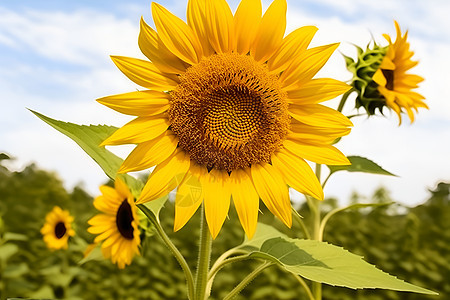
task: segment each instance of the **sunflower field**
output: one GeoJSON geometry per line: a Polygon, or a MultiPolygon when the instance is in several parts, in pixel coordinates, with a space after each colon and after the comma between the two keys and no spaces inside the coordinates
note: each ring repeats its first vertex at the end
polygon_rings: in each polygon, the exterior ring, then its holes
{"type": "MultiPolygon", "coordinates": [[[[0,153],[0,299],[183,299],[194,300],[223,299],[446,299],[450,297],[449,270],[450,184],[442,181],[429,190],[429,199],[414,208],[397,204],[384,187],[378,188],[368,200],[354,192],[351,199],[330,199],[323,191],[335,173],[364,177],[369,174],[390,178],[399,177],[362,154],[351,155],[345,140],[361,126],[361,119],[394,117],[399,129],[415,123],[431,107],[421,88],[424,80],[413,40],[395,18],[388,33],[371,37],[364,48],[352,43],[357,56],[341,55],[341,67],[348,79],[338,79],[325,67],[343,41],[321,42],[316,25],[297,25],[292,29],[286,0],[272,0],[266,9],[262,0],[240,0],[235,10],[226,0],[189,0],[186,4],[186,15],[181,17],[157,2],[150,2],[151,18],[140,18],[134,46],[141,52],[134,56],[110,55],[112,62],[134,88],[104,94],[95,100],[115,117],[128,119],[119,126],[96,123],[97,114],[91,113],[89,124],[79,124],[49,117],[45,107],[28,108],[30,115],[43,126],[50,126],[64,136],[66,142],[75,142],[106,176],[96,195],[89,195],[80,184],[68,192],[56,173],[47,172],[33,164],[13,170],[9,153],[0,153]]],[[[370,136],[367,130],[353,146],[364,152],[369,149],[361,147],[370,136]]],[[[407,153],[413,146],[401,145],[401,154],[417,161],[417,155],[407,153]]]]}
{"type": "MultiPolygon", "coordinates": [[[[3,164],[0,168],[0,274],[0,300],[22,297],[37,299],[186,299],[184,274],[176,260],[172,257],[161,239],[149,230],[142,238],[142,255],[135,258],[131,265],[122,270],[100,255],[93,255],[89,260],[83,259],[86,246],[93,241],[94,235],[87,233],[87,221],[96,214],[92,197],[79,186],[67,192],[57,174],[40,169],[34,165],[30,165],[20,172],[10,172],[3,164]],[[56,205],[68,210],[74,218],[73,227],[77,233],[66,249],[51,251],[45,246],[40,229],[45,222],[45,215],[56,205]]],[[[349,211],[338,215],[331,221],[323,239],[362,256],[371,263],[410,282],[439,292],[440,296],[427,296],[410,293],[376,290],[354,290],[324,286],[323,299],[334,299],[448,299],[450,295],[450,268],[448,262],[450,258],[450,183],[440,183],[434,190],[430,190],[430,197],[424,204],[411,208],[398,205],[390,205],[349,211]]],[[[250,283],[236,299],[301,299],[306,296],[293,277],[286,276],[286,271],[272,270],[264,272],[250,283]]],[[[172,232],[174,204],[169,200],[161,211],[162,222],[174,243],[178,246],[193,268],[196,264],[199,212],[195,215],[193,221],[177,233],[172,232]]],[[[228,267],[227,273],[218,274],[210,299],[222,299],[256,264],[239,263],[228,267]]],[[[212,257],[217,257],[231,245],[238,245],[244,237],[234,212],[224,224],[225,231],[214,242],[212,257]]],[[[288,235],[293,234],[266,210],[260,217],[264,223],[271,224],[288,235]]],[[[387,191],[381,188],[373,194],[372,201],[379,203],[392,203],[387,191]]],[[[326,199],[322,214],[337,207],[336,199],[326,199]]],[[[301,202],[297,207],[304,215],[307,225],[309,218],[307,205],[301,202]]],[[[356,193],[351,201],[362,202],[356,193]]]]}

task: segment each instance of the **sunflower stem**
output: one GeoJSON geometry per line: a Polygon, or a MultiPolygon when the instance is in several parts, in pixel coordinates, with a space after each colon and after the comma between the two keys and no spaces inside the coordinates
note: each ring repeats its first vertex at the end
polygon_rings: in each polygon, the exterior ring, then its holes
{"type": "Polygon", "coordinates": [[[215,261],[208,274],[207,293],[209,294],[211,290],[215,276],[226,264],[235,262],[240,260],[244,260],[246,258],[241,258],[245,255],[238,256],[236,257],[228,258],[232,255],[242,253],[248,253],[236,247],[225,252],[215,261]]]}
{"type": "Polygon", "coordinates": [[[290,273],[294,276],[294,277],[300,284],[304,289],[308,296],[308,299],[311,300],[315,300],[314,296],[311,291],[311,290],[307,284],[303,279],[303,278],[298,275],[290,273]]]}
{"type": "Polygon", "coordinates": [[[293,215],[293,217],[297,222],[300,226],[306,239],[311,239],[311,236],[302,218],[295,208],[292,207],[293,215]]]}
{"type": "Polygon", "coordinates": [[[267,261],[263,263],[257,268],[245,277],[228,295],[223,298],[223,300],[229,300],[238,295],[249,283],[263,271],[267,268],[273,265],[274,263],[267,261]]]}
{"type": "MultiPolygon", "coordinates": [[[[315,201],[311,201],[308,203],[312,206],[313,206],[311,210],[313,213],[313,239],[316,240],[321,241],[320,226],[321,224],[320,203],[321,202],[316,199],[312,199],[315,201]]],[[[322,298],[322,287],[320,282],[313,282],[312,285],[313,294],[316,300],[321,300],[322,298]]],[[[320,183],[321,177],[321,164],[316,164],[315,171],[316,176],[320,183]]]]}
{"type": "Polygon", "coordinates": [[[208,275],[210,260],[212,244],[212,237],[209,231],[204,209],[204,205],[202,203],[201,216],[200,233],[199,252],[197,268],[196,276],[195,281],[195,300],[202,300],[207,299],[209,293],[207,293],[208,275]]]}
{"type": "Polygon", "coordinates": [[[343,95],[337,109],[337,111],[342,112],[344,106],[349,96],[354,90],[354,88],[352,88],[349,90],[344,94],[343,95]]]}
{"type": "Polygon", "coordinates": [[[188,298],[192,300],[194,299],[194,279],[191,271],[185,259],[181,253],[177,248],[172,242],[163,229],[161,225],[154,214],[145,206],[141,204],[137,205],[137,206],[146,216],[149,220],[155,227],[160,237],[164,242],[169,249],[177,260],[183,270],[185,274],[186,279],[188,288],[188,298]]]}

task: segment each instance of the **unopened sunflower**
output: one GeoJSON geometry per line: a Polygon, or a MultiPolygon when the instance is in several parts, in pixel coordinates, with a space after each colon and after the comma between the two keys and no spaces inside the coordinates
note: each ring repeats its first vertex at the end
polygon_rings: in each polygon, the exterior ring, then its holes
{"type": "Polygon", "coordinates": [[[59,206],[55,206],[46,216],[44,226],[40,229],[44,241],[49,249],[53,250],[60,249],[68,249],[68,240],[70,236],[74,236],[75,232],[72,228],[72,223],[74,220],[73,218],[67,210],[62,210],[59,206]]]}
{"type": "Polygon", "coordinates": [[[101,186],[99,191],[103,194],[94,199],[94,206],[102,213],[95,216],[87,222],[92,226],[88,228],[88,232],[99,235],[95,238],[94,243],[102,243],[101,247],[104,257],[110,259],[122,269],[127,265],[131,264],[132,260],[135,255],[139,255],[139,250],[140,240],[138,226],[139,222],[136,211],[136,206],[134,202],[134,198],[125,183],[117,178],[115,182],[115,188],[107,186],[101,186]]]}
{"type": "Polygon", "coordinates": [[[398,116],[400,125],[402,120],[402,113],[407,113],[411,123],[415,120],[414,112],[418,113],[418,108],[428,108],[422,95],[414,91],[424,79],[417,75],[408,73],[408,71],[419,63],[411,59],[414,54],[410,49],[410,45],[407,41],[407,31],[403,36],[396,20],[395,24],[397,36],[394,43],[390,36],[384,33],[384,36],[390,45],[382,47],[375,43],[372,48],[367,47],[366,52],[359,48],[358,58],[356,62],[347,57],[347,66],[350,71],[354,73],[353,83],[352,84],[358,94],[356,101],[356,106],[359,107],[363,106],[367,111],[369,115],[374,115],[377,108],[382,112],[382,108],[386,106],[394,111],[398,116]]]}
{"type": "Polygon", "coordinates": [[[340,113],[319,103],[336,97],[349,89],[348,85],[330,78],[313,79],[339,45],[334,44],[307,49],[317,29],[313,26],[300,27],[285,37],[287,0],[274,0],[262,17],[261,0],[242,0],[234,16],[225,0],[189,0],[187,10],[187,24],[157,3],[152,3],[152,12],[156,31],[141,20],[139,47],[149,61],[126,57],[112,56],[114,63],[129,79],[148,90],[134,92],[102,98],[99,102],[122,113],[138,116],[104,141],[101,145],[138,144],[121,166],[120,172],[136,171],[156,166],[148,180],[137,203],[143,203],[160,197],[177,187],[174,230],[178,230],[189,220],[203,201],[210,233],[216,238],[228,213],[231,196],[245,233],[250,237],[255,233],[260,198],[271,211],[290,228],[292,223],[291,206],[287,186],[322,200],[324,191],[305,159],[319,164],[342,165],[349,163],[346,157],[330,144],[337,138],[349,133],[352,123],[340,113]]]}

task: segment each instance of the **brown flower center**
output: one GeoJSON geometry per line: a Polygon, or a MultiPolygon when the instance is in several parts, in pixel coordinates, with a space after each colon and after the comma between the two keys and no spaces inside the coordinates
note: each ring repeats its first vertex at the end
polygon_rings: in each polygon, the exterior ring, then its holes
{"type": "Polygon", "coordinates": [[[215,54],[203,60],[198,64],[191,67],[180,78],[180,83],[171,94],[172,98],[169,113],[171,124],[171,130],[179,137],[179,146],[190,155],[190,158],[209,169],[214,168],[230,172],[239,168],[246,168],[254,164],[262,162],[270,162],[271,154],[281,148],[289,127],[290,119],[287,110],[286,92],[283,91],[276,75],[270,74],[265,64],[258,63],[250,56],[240,55],[234,54],[215,54]]]}
{"type": "Polygon", "coordinates": [[[132,240],[134,236],[133,235],[134,229],[132,225],[132,221],[134,220],[130,204],[129,204],[127,199],[125,199],[120,206],[117,212],[116,219],[116,224],[118,229],[120,233],[125,239],[132,240]]]}
{"type": "Polygon", "coordinates": [[[65,234],[67,230],[64,222],[58,222],[55,227],[55,235],[57,239],[61,239],[65,234]]]}
{"type": "Polygon", "coordinates": [[[387,82],[385,87],[389,90],[394,90],[394,70],[382,69],[381,68],[382,73],[386,79],[387,82]]]}

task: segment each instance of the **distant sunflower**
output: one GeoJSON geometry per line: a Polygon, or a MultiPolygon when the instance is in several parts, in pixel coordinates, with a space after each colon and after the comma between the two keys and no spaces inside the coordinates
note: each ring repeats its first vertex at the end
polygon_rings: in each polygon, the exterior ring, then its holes
{"type": "Polygon", "coordinates": [[[263,16],[260,0],[242,0],[234,16],[225,0],[208,1],[189,0],[187,10],[187,24],[157,3],[151,3],[156,32],[142,20],[139,41],[140,48],[150,61],[126,57],[112,56],[114,63],[129,79],[148,90],[128,93],[101,98],[99,102],[122,113],[138,116],[104,141],[101,145],[138,144],[119,169],[122,173],[146,169],[156,165],[137,203],[142,203],[159,198],[178,186],[176,201],[174,229],[178,230],[189,220],[203,201],[211,235],[216,238],[227,215],[232,197],[241,223],[247,235],[251,238],[255,232],[260,198],[270,210],[290,228],[292,222],[291,207],[287,185],[302,192],[323,200],[323,192],[320,184],[305,159],[321,164],[342,165],[350,163],[346,157],[330,144],[337,138],[349,133],[352,123],[342,114],[318,103],[337,97],[349,89],[348,84],[329,78],[313,79],[339,45],[335,44],[307,49],[317,29],[313,26],[300,27],[285,37],[287,0],[274,0],[263,16]]]}
{"type": "Polygon", "coordinates": [[[130,264],[134,256],[139,254],[139,250],[140,240],[138,227],[139,221],[137,217],[134,199],[127,186],[118,177],[115,182],[115,189],[108,186],[100,186],[101,195],[94,199],[94,206],[103,213],[95,216],[88,221],[89,226],[88,232],[99,235],[95,238],[94,243],[102,242],[102,251],[103,255],[117,265],[121,269],[130,264]]]}
{"type": "Polygon", "coordinates": [[[53,250],[60,249],[68,249],[68,238],[75,235],[75,231],[73,230],[71,225],[74,219],[69,213],[68,211],[64,210],[57,206],[55,206],[46,216],[46,221],[44,225],[40,230],[44,241],[49,249],[53,250]]]}
{"type": "Polygon", "coordinates": [[[419,63],[410,59],[415,53],[409,49],[411,45],[407,41],[408,31],[402,36],[399,25],[395,20],[395,24],[397,35],[396,40],[393,44],[390,36],[386,34],[383,36],[388,40],[389,44],[386,54],[383,59],[379,68],[374,74],[373,79],[378,85],[378,90],[384,97],[386,101],[386,105],[396,112],[399,118],[401,124],[401,112],[405,110],[411,122],[414,122],[415,117],[413,110],[417,112],[419,107],[429,108],[422,100],[426,99],[422,95],[412,91],[419,86],[417,85],[425,79],[417,75],[406,73],[419,63]]]}

